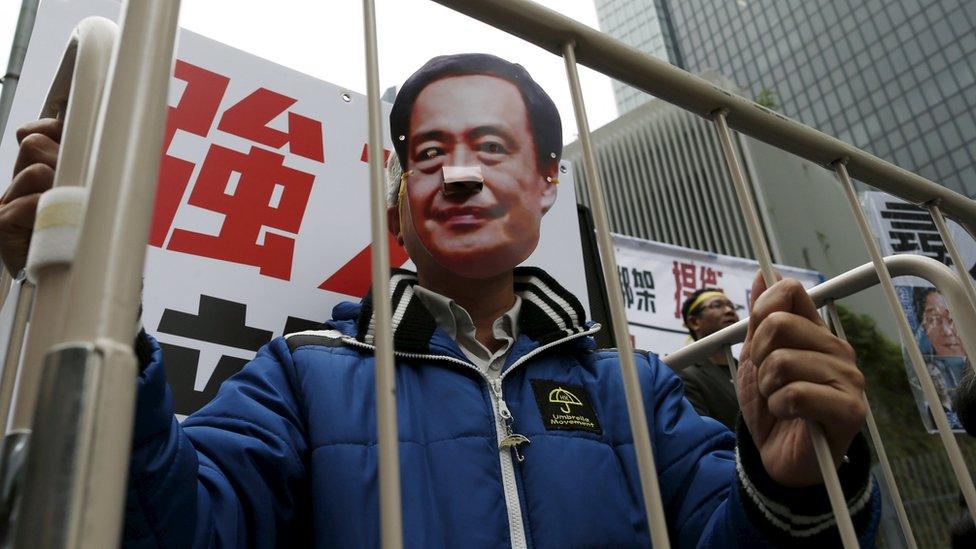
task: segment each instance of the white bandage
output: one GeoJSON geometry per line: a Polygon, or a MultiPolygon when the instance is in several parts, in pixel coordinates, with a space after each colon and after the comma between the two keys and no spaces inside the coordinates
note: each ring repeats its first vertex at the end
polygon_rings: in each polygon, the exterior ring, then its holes
{"type": "Polygon", "coordinates": [[[87,202],[88,192],[85,187],[54,187],[41,195],[38,205],[32,237],[25,268],[29,282],[36,283],[38,271],[44,267],[59,264],[70,264],[74,257],[84,212],[87,202]]]}
{"type": "Polygon", "coordinates": [[[443,171],[444,183],[466,182],[468,181],[484,183],[484,178],[480,166],[443,166],[443,171]]]}

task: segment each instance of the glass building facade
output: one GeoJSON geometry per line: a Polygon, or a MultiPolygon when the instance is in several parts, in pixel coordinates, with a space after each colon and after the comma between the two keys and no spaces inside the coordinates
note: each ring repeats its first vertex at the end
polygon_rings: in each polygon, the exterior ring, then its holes
{"type": "MultiPolygon", "coordinates": [[[[668,0],[595,0],[599,24],[602,30],[631,46],[680,67],[684,67],[683,61],[676,43],[671,25],[668,0]]],[[[650,98],[646,94],[613,80],[615,99],[619,113],[623,114],[645,103],[650,98]]]]}
{"type": "MultiPolygon", "coordinates": [[[[697,74],[710,68],[730,77],[754,99],[767,89],[781,112],[970,197],[976,197],[976,0],[681,0],[669,4],[676,41],[685,69],[697,74]]],[[[603,30],[620,39],[625,38],[607,25],[603,30]]],[[[636,5],[646,4],[649,0],[629,0],[636,5]]]]}

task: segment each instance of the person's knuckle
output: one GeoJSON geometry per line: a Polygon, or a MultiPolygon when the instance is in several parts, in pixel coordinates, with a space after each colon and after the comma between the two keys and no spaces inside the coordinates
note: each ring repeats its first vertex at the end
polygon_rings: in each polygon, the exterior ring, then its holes
{"type": "Polygon", "coordinates": [[[33,129],[37,122],[29,122],[18,127],[15,132],[15,135],[19,143],[29,134],[33,133],[33,129]]]}
{"type": "Polygon", "coordinates": [[[805,290],[801,282],[794,278],[785,278],[777,283],[782,286],[783,290],[792,294],[805,293],[805,290]]]}
{"type": "Polygon", "coordinates": [[[852,399],[851,403],[845,407],[847,411],[847,419],[850,424],[858,424],[864,421],[867,415],[868,410],[868,406],[861,397],[857,394],[857,398],[852,399]]]}
{"type": "Polygon", "coordinates": [[[36,184],[41,184],[53,181],[54,170],[46,164],[37,162],[29,165],[22,171],[23,177],[24,179],[36,184]]]}
{"type": "Polygon", "coordinates": [[[780,350],[775,350],[766,356],[761,365],[760,372],[763,378],[762,386],[766,394],[774,392],[785,383],[788,368],[785,354],[780,350]]]}
{"type": "Polygon", "coordinates": [[[775,349],[766,356],[761,365],[761,369],[765,371],[765,375],[769,377],[771,381],[780,381],[784,375],[787,368],[787,356],[783,349],[775,349]]]}
{"type": "Polygon", "coordinates": [[[774,311],[767,316],[763,323],[772,336],[776,336],[780,335],[789,328],[789,326],[792,321],[792,316],[790,313],[783,311],[774,311]]]}
{"type": "Polygon", "coordinates": [[[783,401],[789,413],[795,415],[803,401],[804,393],[801,387],[796,384],[790,384],[783,388],[783,401]]]}
{"type": "Polygon", "coordinates": [[[47,153],[50,148],[50,139],[45,135],[38,133],[30,133],[21,140],[20,147],[20,153],[22,157],[30,159],[35,159],[47,153]]]}
{"type": "Polygon", "coordinates": [[[851,366],[845,369],[845,373],[849,383],[857,389],[863,390],[866,384],[865,376],[857,367],[851,366]]]}
{"type": "Polygon", "coordinates": [[[835,356],[847,362],[854,362],[856,357],[856,352],[852,345],[846,340],[828,332],[829,335],[826,341],[827,345],[826,351],[830,354],[835,356]]]}

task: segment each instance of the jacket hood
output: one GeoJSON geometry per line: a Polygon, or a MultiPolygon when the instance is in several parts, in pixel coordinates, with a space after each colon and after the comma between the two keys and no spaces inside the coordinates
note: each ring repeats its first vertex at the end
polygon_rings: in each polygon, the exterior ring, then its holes
{"type": "MultiPolygon", "coordinates": [[[[579,300],[541,269],[534,267],[517,267],[514,273],[514,291],[523,299],[519,319],[519,332],[540,345],[586,331],[589,327],[584,310],[579,300]]],[[[394,347],[398,350],[417,353],[429,353],[431,340],[437,327],[434,317],[414,294],[413,287],[419,282],[416,273],[401,269],[393,269],[390,283],[393,318],[394,347]]],[[[331,327],[370,345],[374,344],[375,319],[372,304],[372,296],[369,292],[359,304],[341,303],[334,308],[331,327]]]]}

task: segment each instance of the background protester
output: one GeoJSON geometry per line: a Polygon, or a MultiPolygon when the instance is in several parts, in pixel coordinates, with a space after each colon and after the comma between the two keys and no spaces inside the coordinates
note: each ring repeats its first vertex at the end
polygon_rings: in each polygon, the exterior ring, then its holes
{"type": "MultiPolygon", "coordinates": [[[[725,351],[719,351],[703,361],[685,368],[677,373],[684,380],[686,396],[699,414],[716,419],[730,429],[735,429],[735,423],[740,410],[725,351]]],[[[739,320],[737,312],[741,307],[735,305],[720,288],[705,288],[693,292],[682,304],[682,315],[690,336],[695,341],[733,324],[739,320]]]]}

